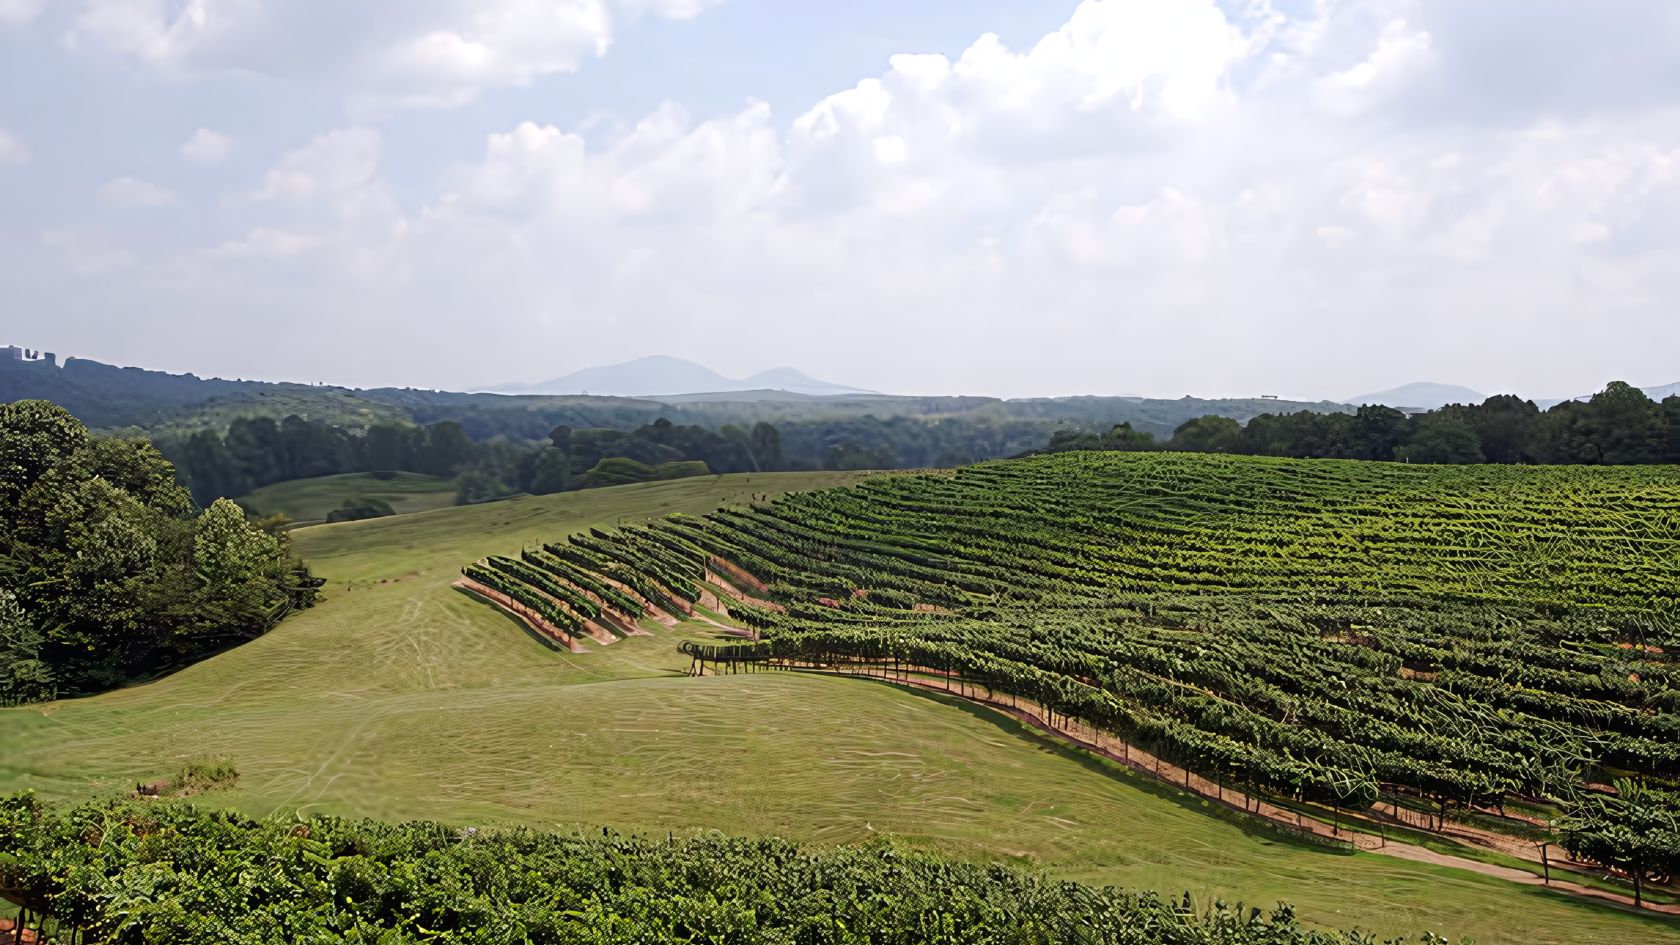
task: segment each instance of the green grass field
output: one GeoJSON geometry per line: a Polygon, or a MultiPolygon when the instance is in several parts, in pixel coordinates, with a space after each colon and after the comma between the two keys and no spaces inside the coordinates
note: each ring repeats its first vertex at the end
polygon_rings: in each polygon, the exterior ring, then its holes
{"type": "Polygon", "coordinates": [[[261,515],[284,514],[299,523],[322,522],[347,499],[378,499],[386,502],[399,514],[451,507],[455,502],[456,486],[451,480],[409,472],[399,472],[389,479],[379,479],[368,473],[354,473],[275,483],[254,491],[240,499],[241,504],[261,515]]]}
{"type": "Polygon", "coordinates": [[[884,835],[966,857],[1034,863],[1069,877],[1267,905],[1287,898],[1312,922],[1397,934],[1436,930],[1492,944],[1680,942],[1680,926],[1464,872],[1303,845],[1215,814],[1197,800],[1056,745],[993,713],[873,682],[772,673],[691,679],[675,645],[683,632],[663,628],[576,656],[544,648],[520,627],[450,588],[461,562],[584,528],[749,499],[754,494],[843,483],[848,474],[777,474],[682,480],[448,509],[296,531],[297,546],[329,584],[325,601],[267,636],[158,682],[88,699],[0,711],[0,790],[31,788],[51,800],[130,790],[135,782],[169,775],[190,759],[226,756],[240,769],[238,786],[200,799],[257,814],[303,811],[472,823],[506,822],[663,832],[711,829],[837,843],[884,835]]]}

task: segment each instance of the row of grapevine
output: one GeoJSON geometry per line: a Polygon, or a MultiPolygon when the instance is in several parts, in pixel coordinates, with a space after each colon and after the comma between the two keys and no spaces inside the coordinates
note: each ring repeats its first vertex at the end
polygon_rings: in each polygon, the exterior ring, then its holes
{"type": "Polygon", "coordinates": [[[1281,796],[1364,804],[1380,797],[1426,797],[1445,810],[1501,807],[1510,799],[1570,806],[1616,775],[1675,789],[1680,756],[1680,474],[1669,468],[1434,467],[1242,457],[1108,454],[1064,454],[979,465],[950,476],[884,476],[851,488],[790,495],[773,502],[573,538],[566,549],[585,570],[608,573],[649,599],[692,595],[714,558],[758,578],[781,611],[736,609],[763,642],[707,659],[911,660],[939,667],[1135,742],[1179,764],[1281,796]]]}

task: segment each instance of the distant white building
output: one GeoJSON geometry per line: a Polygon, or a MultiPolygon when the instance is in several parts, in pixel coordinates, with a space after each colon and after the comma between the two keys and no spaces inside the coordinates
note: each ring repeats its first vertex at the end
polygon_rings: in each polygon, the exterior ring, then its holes
{"type": "Polygon", "coordinates": [[[0,348],[0,360],[7,360],[17,362],[43,362],[47,364],[56,366],[56,354],[49,352],[45,352],[10,345],[0,348]]]}

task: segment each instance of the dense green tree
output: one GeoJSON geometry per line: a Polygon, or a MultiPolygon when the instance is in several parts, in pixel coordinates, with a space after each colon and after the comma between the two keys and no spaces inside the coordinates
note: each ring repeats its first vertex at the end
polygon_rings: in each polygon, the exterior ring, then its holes
{"type": "Polygon", "coordinates": [[[753,425],[750,435],[751,450],[757,464],[757,468],[768,471],[784,468],[784,458],[780,433],[776,427],[768,422],[761,421],[753,425]]]}
{"type": "Polygon", "coordinates": [[[473,457],[473,444],[460,423],[453,421],[443,421],[427,427],[425,433],[425,441],[418,458],[419,471],[432,475],[446,477],[456,475],[473,457]]]}
{"type": "Polygon", "coordinates": [[[498,478],[481,470],[473,469],[462,473],[458,478],[456,505],[478,504],[499,498],[505,494],[505,488],[498,478]]]}
{"type": "Polygon", "coordinates": [[[1663,400],[1659,406],[1662,428],[1662,436],[1658,462],[1680,464],[1680,395],[1671,395],[1663,400]]]}
{"type": "Polygon", "coordinates": [[[1239,446],[1242,434],[1241,424],[1230,418],[1213,415],[1208,415],[1187,421],[1175,430],[1170,445],[1170,449],[1191,452],[1223,453],[1232,452],[1239,446]]]}
{"type": "Polygon", "coordinates": [[[1343,458],[1349,454],[1353,418],[1345,414],[1323,414],[1300,410],[1296,413],[1256,417],[1244,428],[1241,453],[1304,458],[1343,458]]]}
{"type": "Polygon", "coordinates": [[[1130,422],[1123,422],[1112,427],[1105,438],[1105,448],[1122,451],[1137,451],[1153,449],[1155,445],[1153,434],[1135,430],[1130,422]]]}
{"type": "Polygon", "coordinates": [[[570,459],[560,448],[551,446],[538,451],[533,461],[529,484],[526,490],[535,495],[544,495],[564,491],[571,486],[570,459]]]}
{"type": "Polygon", "coordinates": [[[46,637],[25,612],[17,598],[9,591],[0,589],[0,705],[8,705],[50,698],[54,693],[54,673],[41,656],[46,637]]]}
{"type": "Polygon", "coordinates": [[[1479,463],[1485,460],[1476,432],[1470,424],[1454,415],[1443,412],[1419,417],[1406,442],[1396,449],[1396,458],[1409,462],[1450,464],[1479,463]]]}
{"type": "MultiPolygon", "coordinates": [[[[23,402],[0,407],[0,433],[10,474],[0,499],[0,593],[4,593],[4,642],[0,642],[0,680],[56,681],[60,691],[91,691],[188,662],[218,647],[263,633],[291,608],[312,604],[318,585],[289,553],[283,539],[247,524],[241,509],[220,499],[194,521],[192,500],[159,452],[143,441],[91,437],[67,412],[50,404],[23,402]]],[[[259,441],[261,424],[241,435],[259,441]]]]}
{"type": "Polygon", "coordinates": [[[1407,418],[1403,411],[1380,405],[1366,405],[1360,407],[1349,425],[1347,448],[1345,455],[1349,458],[1381,461],[1394,460],[1396,448],[1407,438],[1407,418]]]}
{"type": "Polygon", "coordinates": [[[230,457],[246,483],[253,487],[260,483],[279,480],[271,477],[285,468],[283,448],[278,424],[271,417],[240,417],[231,423],[224,438],[230,457]]]}
{"type": "Polygon", "coordinates": [[[412,429],[392,424],[375,424],[368,429],[364,445],[365,461],[368,469],[390,471],[413,470],[415,466],[411,434],[412,429]]]}
{"type": "Polygon", "coordinates": [[[280,471],[286,479],[311,478],[339,473],[355,464],[355,441],[344,429],[332,427],[320,420],[307,420],[292,414],[282,420],[280,426],[281,452],[284,462],[280,471]]]}
{"type": "Polygon", "coordinates": [[[21,401],[0,406],[0,502],[12,503],[44,474],[67,460],[86,445],[89,438],[87,429],[69,413],[46,401],[21,401]]]}
{"type": "Polygon", "coordinates": [[[1540,411],[1534,403],[1511,395],[1500,395],[1486,399],[1480,407],[1446,408],[1447,412],[1455,413],[1474,428],[1479,439],[1481,451],[1488,462],[1511,464],[1533,461],[1532,436],[1540,411]]]}
{"type": "Polygon", "coordinates": [[[222,438],[212,431],[205,430],[194,433],[180,449],[172,451],[177,468],[184,472],[194,498],[200,505],[207,505],[218,497],[243,495],[249,491],[246,480],[234,462],[222,438]]]}
{"type": "Polygon", "coordinates": [[[1659,452],[1662,439],[1662,419],[1655,404],[1641,390],[1621,381],[1615,381],[1590,399],[1584,410],[1579,412],[1576,427],[1580,451],[1591,462],[1606,464],[1626,464],[1652,462],[1659,452]]]}

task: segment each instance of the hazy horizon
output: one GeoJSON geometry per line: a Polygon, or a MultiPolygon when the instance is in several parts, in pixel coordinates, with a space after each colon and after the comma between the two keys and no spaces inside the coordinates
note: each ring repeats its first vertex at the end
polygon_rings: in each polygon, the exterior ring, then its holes
{"type": "MultiPolygon", "coordinates": [[[[1466,387],[1482,398],[1508,393],[1539,402],[1588,396],[1601,390],[1606,384],[1627,378],[1608,378],[1590,389],[1567,393],[1537,393],[1532,391],[1478,388],[1474,385],[1425,379],[1418,379],[1355,392],[1278,392],[1274,390],[1157,392],[1126,390],[1094,390],[1051,392],[1027,392],[884,390],[858,389],[859,395],[918,396],[979,396],[1009,399],[1050,399],[1074,397],[1137,397],[1155,400],[1174,400],[1186,397],[1205,400],[1275,398],[1287,402],[1325,402],[1356,403],[1359,397],[1414,386],[1466,387]]],[[[527,380],[512,380],[446,387],[409,383],[369,385],[344,384],[290,376],[260,377],[217,373],[190,369],[166,371],[175,374],[192,374],[201,378],[279,383],[319,384],[349,389],[404,388],[473,393],[491,393],[509,396],[543,396],[543,392],[505,389],[545,384],[577,372],[527,380]]],[[[807,370],[795,365],[770,365],[728,380],[746,380],[756,375],[790,368],[815,381],[850,387],[846,378],[807,370]]],[[[27,350],[52,353],[60,365],[68,358],[84,358],[115,366],[151,370],[167,370],[156,366],[95,358],[78,352],[59,352],[45,346],[17,344],[27,350]]],[[[715,392],[709,389],[650,391],[639,394],[591,392],[598,396],[651,397],[715,392]]],[[[639,361],[680,357],[662,352],[607,364],[582,366],[581,371],[620,367],[639,361]]],[[[1637,387],[1653,388],[1672,386],[1675,382],[1645,384],[1630,380],[1637,387]]],[[[721,393],[749,388],[721,387],[714,390],[721,393]]],[[[0,347],[17,343],[0,337],[0,347]]],[[[708,369],[712,366],[678,358],[708,369]]]]}
{"type": "Polygon", "coordinates": [[[991,0],[810,8],[760,0],[376,1],[353,10],[321,0],[175,6],[151,0],[0,1],[0,343],[198,376],[450,389],[541,380],[652,354],[682,356],[734,378],[787,364],[823,381],[907,394],[1345,397],[1423,380],[1539,398],[1588,394],[1612,379],[1657,386],[1680,379],[1680,9],[1659,0],[1320,3],[1309,0],[1098,0],[1024,5],[991,0]]]}

